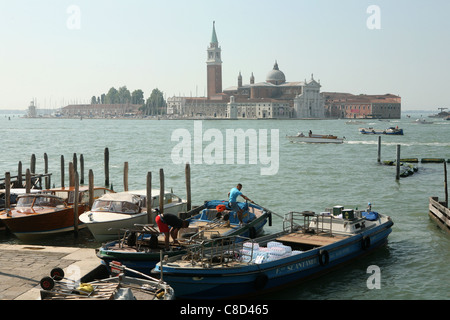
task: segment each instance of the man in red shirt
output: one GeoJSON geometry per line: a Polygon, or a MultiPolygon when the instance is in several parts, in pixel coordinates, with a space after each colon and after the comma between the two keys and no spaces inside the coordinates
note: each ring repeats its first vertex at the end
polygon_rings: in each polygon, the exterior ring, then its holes
{"type": "Polygon", "coordinates": [[[187,228],[189,225],[189,221],[180,219],[180,218],[173,214],[165,213],[167,214],[160,214],[154,219],[158,226],[159,231],[165,235],[165,249],[168,250],[169,248],[169,239],[171,235],[175,245],[180,243],[177,241],[178,233],[181,228],[187,228]]]}

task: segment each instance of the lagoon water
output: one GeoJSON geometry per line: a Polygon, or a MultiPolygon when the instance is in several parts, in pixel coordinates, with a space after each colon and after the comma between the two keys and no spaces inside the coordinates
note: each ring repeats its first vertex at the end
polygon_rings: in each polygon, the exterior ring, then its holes
{"type": "MultiPolygon", "coordinates": [[[[181,146],[177,133],[189,133],[194,143],[195,127],[201,125],[201,137],[206,138],[208,133],[214,136],[215,146],[223,145],[222,152],[210,154],[213,142],[206,140],[197,150],[193,142],[187,150],[191,150],[192,204],[201,204],[204,200],[226,198],[228,190],[239,182],[243,184],[243,193],[259,204],[281,215],[289,212],[310,210],[320,212],[335,205],[341,205],[347,208],[365,208],[370,201],[374,210],[390,215],[395,223],[386,247],[353,263],[322,277],[263,298],[272,299],[386,299],[391,300],[428,299],[450,299],[450,236],[438,228],[428,217],[428,198],[432,195],[444,199],[444,164],[418,164],[420,170],[408,178],[395,179],[395,167],[377,164],[377,148],[378,136],[359,134],[357,125],[346,124],[346,120],[260,120],[246,121],[208,120],[197,122],[190,120],[124,120],[64,119],[28,119],[10,115],[0,115],[0,133],[3,141],[0,156],[0,172],[17,173],[17,163],[22,160],[24,170],[29,167],[31,155],[35,154],[37,160],[36,171],[41,174],[44,169],[44,152],[49,156],[49,170],[52,174],[52,185],[60,186],[60,157],[64,154],[66,169],[74,154],[83,154],[85,165],[85,181],[89,169],[93,169],[96,185],[104,185],[103,157],[105,147],[110,151],[110,179],[115,191],[123,191],[123,162],[129,162],[129,189],[145,189],[147,171],[152,173],[152,185],[159,189],[159,169],[164,169],[166,188],[185,198],[185,184],[184,163],[176,164],[182,154],[172,156],[172,152],[181,146]],[[266,138],[269,143],[268,151],[257,146],[245,149],[245,163],[227,164],[226,156],[237,157],[239,150],[226,145],[226,129],[231,130],[255,130],[257,139],[266,138]],[[309,132],[345,136],[345,143],[341,145],[291,143],[285,136],[309,132]],[[369,289],[367,283],[371,278],[370,266],[380,267],[380,289],[369,289]],[[262,175],[262,171],[272,166],[276,174],[262,175]],[[270,144],[274,132],[279,133],[279,139],[270,144]],[[222,164],[213,163],[221,153],[222,164]],[[174,142],[171,138],[173,134],[178,138],[174,142]]],[[[404,136],[382,136],[381,160],[396,160],[396,146],[401,145],[401,158],[450,158],[450,121],[428,118],[434,124],[424,125],[412,123],[416,116],[408,118],[404,114],[402,119],[388,122],[366,120],[366,126],[382,129],[393,125],[404,129],[404,136]]],[[[83,230],[77,240],[70,236],[40,242],[47,245],[84,246],[95,248],[99,246],[87,230],[83,230]]],[[[275,215],[272,228],[267,227],[265,232],[276,231],[281,228],[281,219],[275,215]]],[[[21,243],[12,236],[1,233],[0,242],[21,243]]]]}

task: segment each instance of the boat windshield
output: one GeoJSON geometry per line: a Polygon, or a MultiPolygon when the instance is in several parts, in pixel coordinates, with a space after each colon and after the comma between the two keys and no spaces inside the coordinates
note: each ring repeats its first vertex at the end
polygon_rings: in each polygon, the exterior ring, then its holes
{"type": "Polygon", "coordinates": [[[114,201],[96,200],[93,205],[91,211],[101,211],[105,212],[124,213],[131,214],[140,212],[139,211],[139,206],[133,203],[121,201],[114,201]]]}
{"type": "Polygon", "coordinates": [[[16,207],[30,207],[34,206],[35,208],[36,206],[43,207],[51,207],[64,206],[64,203],[62,199],[60,199],[52,197],[41,196],[35,197],[29,196],[31,197],[20,197],[18,200],[16,207]]]}

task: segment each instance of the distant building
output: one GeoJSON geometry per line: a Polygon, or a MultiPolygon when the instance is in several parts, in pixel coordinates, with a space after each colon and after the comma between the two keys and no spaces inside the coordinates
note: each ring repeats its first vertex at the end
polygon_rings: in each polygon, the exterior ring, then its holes
{"type": "Polygon", "coordinates": [[[37,111],[36,107],[33,100],[32,102],[31,100],[30,105],[28,108],[27,115],[28,118],[36,118],[37,116],[37,111]]]}
{"type": "Polygon", "coordinates": [[[311,81],[297,82],[286,82],[285,74],[279,69],[277,61],[275,62],[273,69],[267,74],[265,82],[255,83],[255,78],[252,72],[249,84],[243,84],[241,72],[238,76],[237,86],[230,87],[222,91],[222,67],[221,52],[214,24],[210,45],[207,50],[207,97],[173,97],[167,99],[167,113],[181,117],[196,117],[242,119],[293,118],[324,118],[324,100],[320,93],[320,84],[311,77],[311,81]]]}
{"type": "Polygon", "coordinates": [[[61,115],[64,117],[74,117],[97,118],[103,118],[126,117],[130,117],[135,116],[139,113],[139,109],[142,105],[136,105],[127,103],[129,104],[91,104],[69,105],[61,109],[61,115]]]}
{"type": "Polygon", "coordinates": [[[401,97],[392,94],[378,95],[364,95],[366,94],[355,95],[348,93],[328,92],[324,92],[323,95],[325,98],[325,116],[332,118],[343,118],[358,119],[362,118],[377,119],[401,119],[401,97]]]}

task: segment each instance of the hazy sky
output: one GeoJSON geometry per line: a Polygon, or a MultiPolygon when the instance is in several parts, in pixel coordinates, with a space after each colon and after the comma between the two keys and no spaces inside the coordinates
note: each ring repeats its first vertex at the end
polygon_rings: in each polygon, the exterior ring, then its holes
{"type": "Polygon", "coordinates": [[[278,0],[85,0],[0,0],[0,109],[26,109],[32,99],[37,99],[38,108],[56,108],[72,103],[89,103],[92,96],[99,96],[114,87],[126,86],[131,91],[142,88],[146,99],[154,88],[163,91],[167,98],[174,95],[193,96],[204,96],[206,91],[206,51],[211,38],[213,20],[222,52],[223,89],[237,85],[237,77],[240,71],[245,85],[253,71],[256,82],[263,82],[276,61],[288,81],[302,81],[313,77],[321,82],[323,91],[375,94],[393,93],[402,96],[402,110],[421,109],[435,110],[439,107],[450,107],[448,89],[450,73],[450,0],[419,1],[415,0],[278,0]]]}

